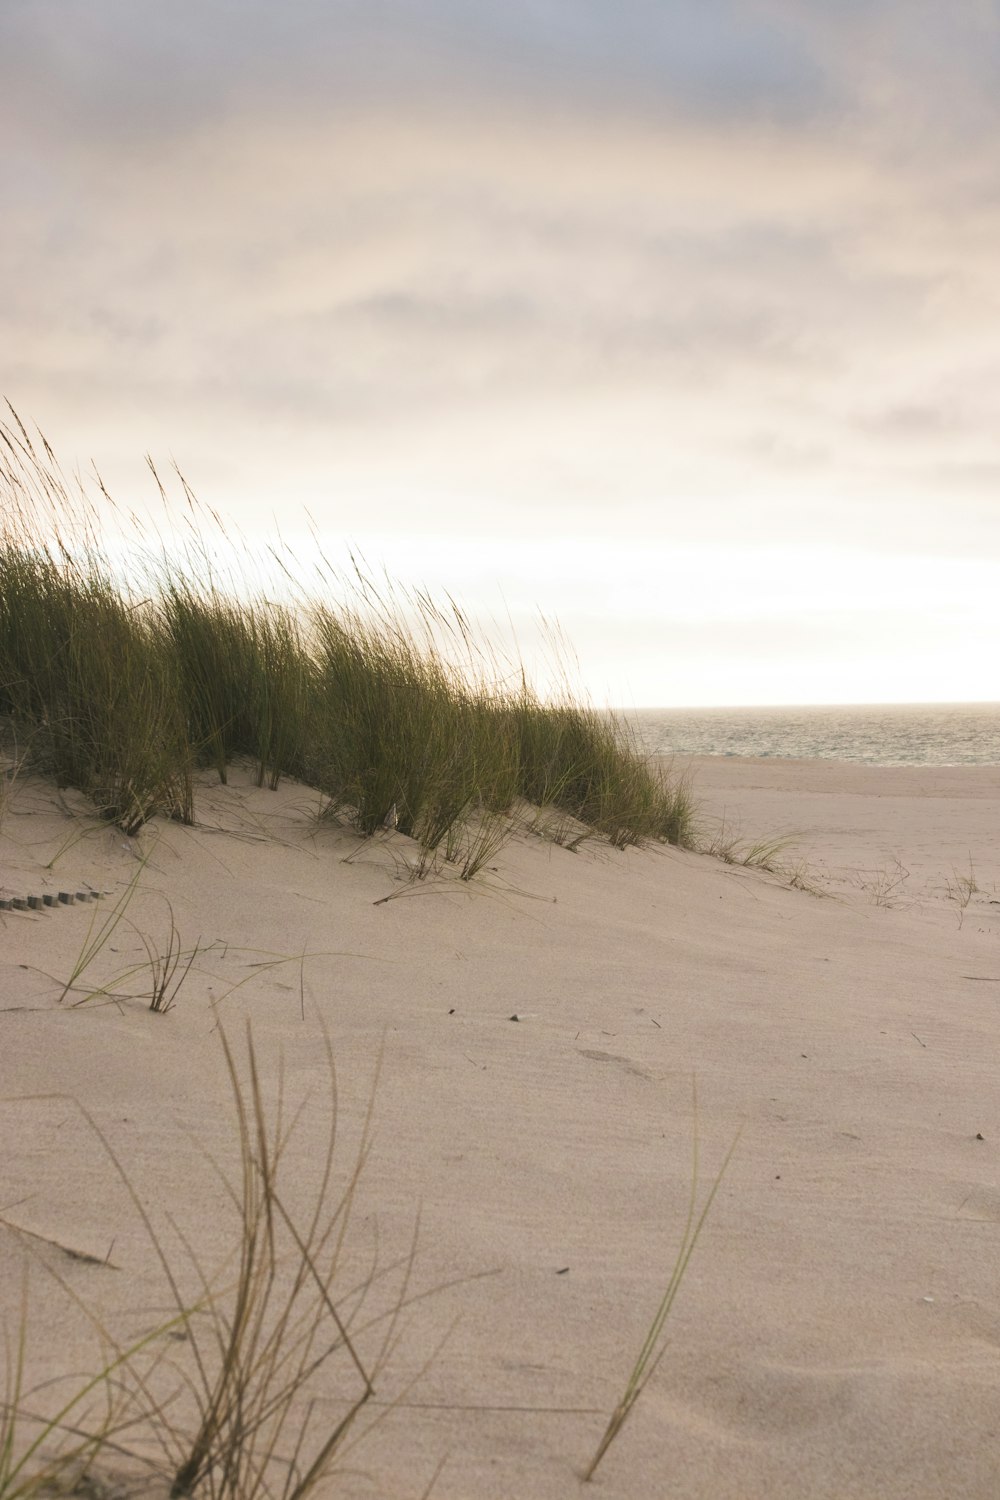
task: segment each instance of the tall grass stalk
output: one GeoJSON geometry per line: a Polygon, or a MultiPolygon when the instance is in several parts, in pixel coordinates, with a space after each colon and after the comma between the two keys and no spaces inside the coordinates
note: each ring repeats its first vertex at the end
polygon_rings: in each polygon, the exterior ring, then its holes
{"type": "MultiPolygon", "coordinates": [[[[651,765],[623,722],[576,701],[568,688],[556,704],[541,701],[516,661],[503,660],[450,598],[443,603],[371,578],[359,564],[339,599],[330,598],[331,570],[319,568],[320,594],[281,604],[239,575],[223,578],[216,555],[230,544],[214,515],[200,511],[186,486],[182,546],[169,547],[116,507],[102,484],[96,501],[81,481],[68,482],[43,437],[31,435],[16,415],[0,429],[0,725],[29,745],[32,765],[92,797],[100,814],[132,834],[155,814],[194,820],[193,772],[208,766],[224,781],[235,758],[250,758],[259,784],[275,787],[285,775],[310,782],[324,794],[329,808],[369,837],[390,822],[436,860],[453,860],[468,878],[516,824],[509,816],[522,802],[564,813],[619,847],[651,841],[690,842],[693,808],[685,786],[651,765]],[[109,529],[117,535],[112,555],[103,539],[109,529]]],[[[273,552],[283,571],[293,579],[295,560],[273,552]]]]}
{"type": "Polygon", "coordinates": [[[691,1258],[739,1140],[739,1132],[731,1144],[700,1211],[697,1207],[699,1179],[699,1144],[697,1122],[697,1098],[695,1094],[690,1197],[681,1242],[666,1287],[626,1383],[623,1393],[612,1414],[593,1456],[582,1477],[586,1481],[590,1481],[609,1448],[617,1437],[665,1352],[662,1334],[691,1258]]]}

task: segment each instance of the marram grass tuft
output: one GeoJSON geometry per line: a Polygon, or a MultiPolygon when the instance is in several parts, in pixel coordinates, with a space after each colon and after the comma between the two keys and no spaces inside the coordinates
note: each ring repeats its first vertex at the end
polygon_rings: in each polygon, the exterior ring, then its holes
{"type": "MultiPolygon", "coordinates": [[[[213,768],[224,782],[234,759],[250,759],[260,784],[276,787],[283,776],[308,782],[324,793],[327,807],[369,837],[391,824],[420,844],[425,863],[452,860],[467,879],[491,855],[523,803],[571,817],[618,847],[654,841],[690,843],[693,810],[685,784],[651,766],[623,722],[575,700],[568,687],[555,705],[543,701],[528,683],[520,663],[501,660],[452,600],[442,607],[422,593],[405,594],[357,569],[346,602],[331,596],[329,570],[316,569],[322,593],[281,604],[240,576],[220,583],[217,554],[229,544],[216,516],[200,510],[186,486],[181,553],[115,506],[102,483],[95,501],[81,480],[67,481],[47,443],[14,418],[0,427],[0,726],[36,769],[91,796],[100,814],[131,834],[157,813],[190,822],[194,816],[193,772],[213,768]]],[[[293,581],[296,563],[272,548],[272,558],[293,581]]]]}

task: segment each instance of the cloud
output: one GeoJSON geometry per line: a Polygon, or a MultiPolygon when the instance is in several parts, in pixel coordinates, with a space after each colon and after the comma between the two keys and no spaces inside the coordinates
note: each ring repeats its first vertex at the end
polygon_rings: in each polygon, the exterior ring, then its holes
{"type": "Polygon", "coordinates": [[[551,4],[203,3],[149,8],[120,0],[9,0],[0,22],[4,110],[24,147],[0,168],[6,217],[0,273],[19,294],[0,309],[6,390],[59,438],[114,456],[173,451],[214,500],[262,515],[281,493],[304,497],[335,528],[367,509],[404,528],[416,505],[432,533],[598,535],[609,527],[661,540],[847,537],[879,549],[1000,548],[987,503],[1000,460],[992,396],[998,372],[990,312],[999,295],[1000,204],[985,189],[1000,168],[989,76],[998,56],[994,7],[969,5],[958,14],[916,3],[815,4],[560,0],[551,4]]]}
{"type": "Polygon", "coordinates": [[[8,0],[0,24],[0,52],[10,60],[6,82],[22,112],[41,102],[35,84],[46,83],[40,119],[70,124],[95,138],[112,139],[123,126],[141,138],[190,129],[255,103],[266,110],[290,99],[333,103],[335,108],[412,107],[447,95],[473,106],[485,96],[585,111],[631,107],[705,117],[802,119],[814,114],[824,98],[823,70],[794,30],[773,20],[756,5],[727,0],[622,0],[612,8],[598,0],[513,0],[494,6],[457,0],[298,0],[278,6],[267,0],[177,0],[165,7],[136,6],[132,0],[8,0]]]}

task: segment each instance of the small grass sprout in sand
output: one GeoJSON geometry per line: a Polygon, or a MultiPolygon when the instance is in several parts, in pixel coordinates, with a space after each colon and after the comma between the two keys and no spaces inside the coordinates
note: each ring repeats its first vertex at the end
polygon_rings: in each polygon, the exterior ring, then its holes
{"type": "Polygon", "coordinates": [[[693,1253],[740,1138],[739,1131],[730,1145],[700,1211],[697,1205],[699,1178],[699,1144],[697,1120],[697,1096],[694,1092],[691,1187],[686,1219],[680,1245],[667,1285],[626,1383],[623,1393],[612,1414],[593,1456],[582,1477],[586,1481],[590,1481],[610,1447],[617,1437],[665,1352],[666,1346],[662,1340],[663,1331],[693,1253]]]}
{"type": "MultiPolygon", "coordinates": [[[[102,909],[100,905],[95,906],[83,942],[58,998],[60,1003],[80,987],[80,981],[108,945],[122,922],[126,920],[126,912],[135,896],[145,863],[140,863],[128,884],[111,909],[102,909]]],[[[72,1003],[77,1004],[106,993],[107,985],[86,993],[72,1003]]]]}
{"type": "Polygon", "coordinates": [[[164,1013],[171,1009],[200,952],[200,943],[187,952],[183,948],[171,903],[164,897],[168,920],[166,940],[162,947],[127,914],[139,887],[139,883],[153,852],[152,847],[141,859],[135,872],[116,902],[108,911],[95,906],[83,943],[58,998],[60,1002],[80,991],[71,1002],[75,1007],[99,999],[144,999],[155,1013],[164,1013]],[[123,926],[133,932],[145,954],[145,959],[129,966],[98,986],[88,989],[80,982],[109,946],[112,939],[123,926]],[[121,994],[122,986],[130,983],[140,974],[145,981],[141,993],[121,994]]]}
{"type": "Polygon", "coordinates": [[[903,864],[899,857],[895,856],[888,864],[880,865],[868,870],[853,870],[851,878],[852,884],[866,895],[873,905],[894,911],[912,904],[906,890],[906,884],[910,877],[910,871],[903,864]]]}
{"type": "Polygon", "coordinates": [[[800,888],[809,888],[803,863],[790,867],[782,856],[799,842],[800,834],[794,831],[766,837],[748,838],[743,836],[739,824],[733,825],[723,815],[716,830],[706,842],[700,846],[701,851],[729,865],[760,869],[769,872],[800,888]]]}
{"type": "Polygon", "coordinates": [[[953,902],[962,910],[968,907],[974,895],[978,894],[981,890],[976,877],[972,857],[970,852],[967,872],[960,872],[953,867],[951,878],[945,880],[945,890],[947,899],[953,902]]]}

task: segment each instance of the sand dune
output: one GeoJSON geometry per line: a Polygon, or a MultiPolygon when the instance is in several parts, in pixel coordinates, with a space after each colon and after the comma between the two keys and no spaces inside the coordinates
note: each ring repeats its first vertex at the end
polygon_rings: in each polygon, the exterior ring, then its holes
{"type": "MultiPolygon", "coordinates": [[[[705,1500],[931,1500],[1000,1494],[1000,1088],[1000,767],[928,771],[726,759],[696,765],[706,827],[724,817],[746,837],[796,830],[801,843],[780,857],[816,895],[778,876],[679,851],[568,850],[521,833],[477,882],[407,880],[411,844],[394,832],[363,844],[347,830],[316,826],[317,796],[299,785],[261,792],[245,776],[201,791],[197,828],[158,823],[132,842],[90,819],[81,800],[31,781],[17,783],[0,827],[3,895],[104,889],[102,903],[0,915],[0,1297],[9,1322],[16,1320],[22,1265],[32,1247],[123,1338],[149,1325],[170,1300],[135,1209],[72,1099],[93,1113],[170,1244],[169,1213],[213,1268],[232,1250],[234,1223],[204,1150],[231,1166],[236,1140],[217,1025],[237,1044],[250,1017],[268,1091],[283,1068],[288,1106],[307,1099],[290,1157],[290,1195],[310,1201],[330,1114],[320,1018],[335,1048],[343,1180],[353,1165],[380,1055],[372,1141],[348,1235],[339,1285],[352,1312],[352,1289],[383,1268],[355,1322],[364,1351],[380,1340],[419,1214],[418,1250],[402,1333],[358,1426],[381,1419],[345,1458],[330,1495],[420,1497],[444,1458],[432,1495],[441,1499],[572,1496],[625,1381],[672,1266],[690,1190],[693,1075],[704,1190],[738,1130],[743,1132],[673,1311],[666,1356],[589,1488],[597,1495],[705,1500]],[[138,933],[165,949],[172,920],[184,946],[202,949],[167,1015],[148,1010],[148,961],[138,933]],[[95,920],[104,920],[147,856],[127,917],[61,1004],[57,1000],[95,920]]],[[[34,1271],[28,1357],[34,1378],[93,1367],[94,1333],[39,1268],[34,1271]]],[[[316,1415],[334,1417],[350,1394],[350,1372],[338,1363],[324,1379],[316,1415]]]]}

